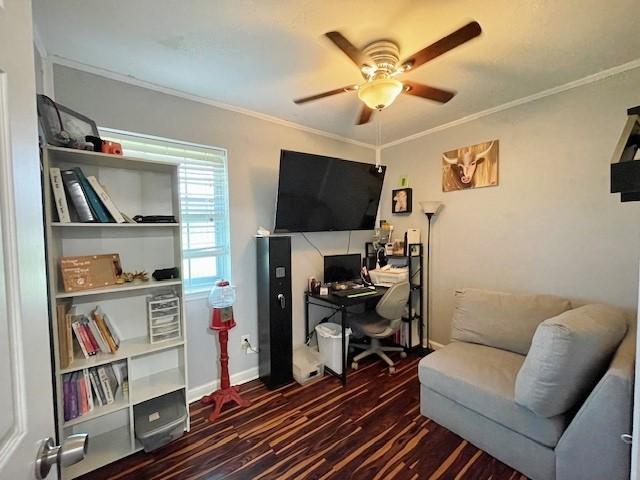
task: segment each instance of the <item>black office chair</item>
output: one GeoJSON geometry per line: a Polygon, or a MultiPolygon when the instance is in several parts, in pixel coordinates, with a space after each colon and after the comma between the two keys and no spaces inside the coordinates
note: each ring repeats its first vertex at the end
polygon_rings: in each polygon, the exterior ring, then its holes
{"type": "Polygon", "coordinates": [[[384,360],[389,366],[389,373],[395,373],[394,363],[384,352],[400,352],[402,358],[407,357],[403,347],[389,347],[381,345],[380,339],[394,335],[401,325],[403,315],[406,313],[410,290],[410,286],[408,282],[396,284],[389,288],[385,294],[379,301],[374,311],[369,311],[362,314],[349,314],[348,323],[355,336],[361,338],[365,336],[370,337],[371,341],[370,345],[364,344],[351,344],[351,346],[366,350],[353,358],[352,369],[358,369],[358,361],[374,353],[384,360]]]}

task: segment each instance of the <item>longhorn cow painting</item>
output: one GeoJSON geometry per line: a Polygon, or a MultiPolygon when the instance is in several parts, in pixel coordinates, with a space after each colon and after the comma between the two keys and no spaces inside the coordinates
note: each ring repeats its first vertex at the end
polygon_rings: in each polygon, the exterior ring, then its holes
{"type": "Polygon", "coordinates": [[[446,152],[442,156],[443,192],[446,192],[498,185],[499,140],[494,140],[446,152]]]}

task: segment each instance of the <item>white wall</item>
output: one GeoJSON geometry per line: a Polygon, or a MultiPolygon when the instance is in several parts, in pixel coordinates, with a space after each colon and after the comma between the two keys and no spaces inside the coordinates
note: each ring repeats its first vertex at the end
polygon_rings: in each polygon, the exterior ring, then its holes
{"type": "MultiPolygon", "coordinates": [[[[419,211],[418,200],[443,200],[446,206],[433,225],[432,339],[443,344],[448,341],[454,288],[466,286],[523,292],[552,293],[567,296],[576,302],[603,301],[635,311],[637,291],[637,267],[640,242],[640,204],[621,204],[617,195],[609,194],[609,160],[626,118],[625,109],[640,103],[640,70],[634,70],[382,150],[382,158],[388,169],[380,213],[400,230],[418,226],[426,239],[426,220],[419,211]],[[500,140],[499,187],[442,193],[440,155],[444,151],[496,138],[500,140]],[[391,191],[400,176],[407,174],[413,189],[414,213],[408,216],[390,215],[391,191]]],[[[245,371],[257,365],[256,355],[245,356],[239,350],[239,336],[248,333],[256,340],[256,303],[254,235],[257,225],[270,226],[273,220],[279,150],[285,148],[372,162],[376,156],[372,150],[57,65],[54,69],[56,100],[95,119],[102,126],[228,148],[229,154],[233,281],[240,287],[236,310],[239,326],[231,333],[231,373],[245,371]]],[[[201,299],[188,302],[190,387],[208,384],[217,378],[217,347],[206,329],[207,303],[201,299]]],[[[322,258],[301,236],[293,236],[294,344],[299,344],[304,336],[302,294],[308,275],[321,276],[322,258]]],[[[320,233],[308,236],[326,254],[346,252],[347,233],[320,233]]],[[[350,251],[361,251],[369,233],[353,232],[350,251]]]]}
{"type": "Polygon", "coordinates": [[[40,54],[39,50],[34,46],[34,68],[35,72],[36,92],[39,93],[44,93],[44,74],[43,70],[44,66],[44,60],[40,54]]]}
{"type": "Polygon", "coordinates": [[[619,195],[609,194],[609,161],[625,121],[627,108],[640,104],[640,70],[636,69],[610,78],[384,149],[382,158],[388,169],[381,214],[398,228],[419,227],[426,236],[426,219],[419,211],[418,200],[442,200],[446,206],[433,226],[432,256],[432,339],[443,344],[448,341],[455,288],[465,286],[519,292],[550,293],[569,297],[576,302],[607,302],[631,310],[636,309],[638,255],[640,244],[640,203],[620,204],[619,195]],[[444,193],[441,187],[441,154],[445,151],[494,139],[500,140],[499,187],[444,193]],[[405,217],[390,214],[391,190],[402,174],[408,174],[414,200],[414,213],[405,217]]]}
{"type": "MultiPolygon", "coordinates": [[[[92,118],[101,126],[226,148],[229,164],[232,266],[232,282],[238,286],[238,299],[235,310],[238,326],[230,334],[230,369],[232,374],[245,371],[257,366],[257,355],[244,355],[240,349],[240,335],[250,334],[253,342],[257,343],[256,265],[254,234],[258,226],[271,227],[274,219],[276,191],[280,149],[290,149],[367,162],[375,162],[375,150],[362,147],[169,95],[58,65],[54,65],[54,87],[57,101],[92,118]]],[[[205,298],[187,300],[188,323],[189,389],[209,384],[218,378],[217,342],[206,328],[209,314],[205,298]]],[[[292,238],[293,317],[294,345],[302,343],[304,334],[303,293],[308,276],[320,277],[322,272],[322,258],[300,235],[292,238]]],[[[348,233],[309,233],[309,238],[326,254],[346,252],[348,233]]],[[[351,239],[351,252],[362,251],[370,233],[354,232],[351,239]]]]}

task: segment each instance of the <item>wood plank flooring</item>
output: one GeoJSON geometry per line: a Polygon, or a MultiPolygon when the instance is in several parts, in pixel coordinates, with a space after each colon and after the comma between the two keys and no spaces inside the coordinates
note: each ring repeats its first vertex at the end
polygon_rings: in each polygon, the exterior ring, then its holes
{"type": "Polygon", "coordinates": [[[382,362],[373,359],[361,365],[359,370],[350,373],[348,386],[344,389],[336,378],[326,376],[321,381],[305,386],[294,384],[270,392],[257,380],[241,386],[242,395],[253,403],[246,409],[233,408],[226,410],[214,425],[206,420],[210,408],[197,402],[191,405],[192,424],[190,432],[176,442],[151,454],[138,453],[84,476],[82,480],[129,480],[306,479],[421,480],[425,479],[526,480],[525,477],[419,413],[419,382],[417,376],[418,357],[398,361],[396,375],[389,376],[382,362]]]}

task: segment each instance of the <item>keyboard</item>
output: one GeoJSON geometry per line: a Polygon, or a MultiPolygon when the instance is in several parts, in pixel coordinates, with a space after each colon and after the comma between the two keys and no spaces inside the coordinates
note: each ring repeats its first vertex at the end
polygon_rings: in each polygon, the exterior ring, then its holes
{"type": "Polygon", "coordinates": [[[340,297],[354,298],[355,297],[371,295],[378,292],[374,289],[370,289],[366,287],[354,288],[334,291],[333,294],[340,297]]]}

